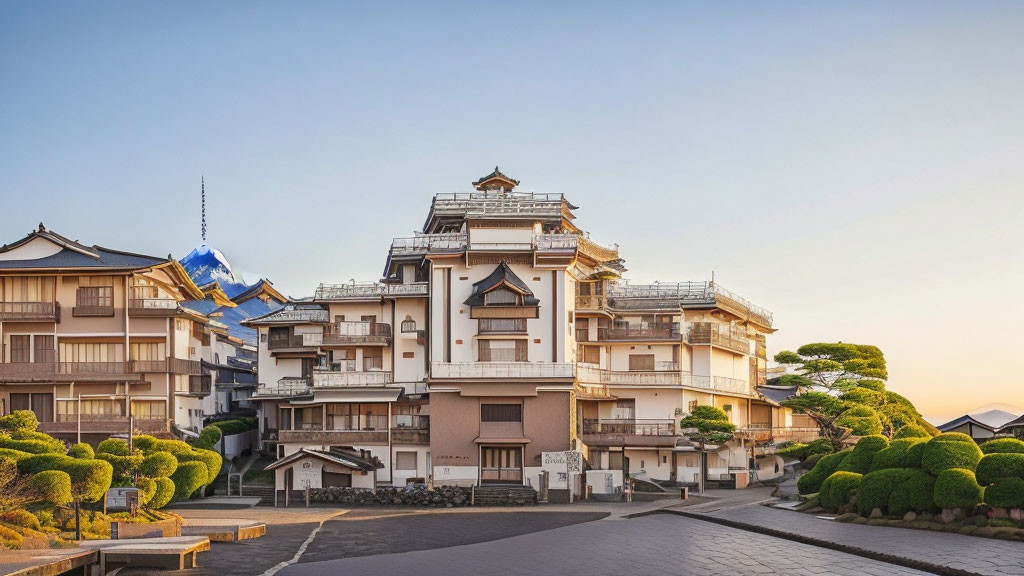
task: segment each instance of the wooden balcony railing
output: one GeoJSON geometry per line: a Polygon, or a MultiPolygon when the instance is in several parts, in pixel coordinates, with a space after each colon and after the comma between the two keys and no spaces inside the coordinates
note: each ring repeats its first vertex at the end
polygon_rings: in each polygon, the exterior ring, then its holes
{"type": "Polygon", "coordinates": [[[199,361],[174,358],[168,358],[167,361],[168,372],[175,374],[179,374],[198,375],[202,374],[201,362],[199,361]]]}
{"type": "Polygon", "coordinates": [[[688,328],[686,341],[692,345],[710,345],[725,348],[745,354],[749,354],[751,349],[749,336],[739,332],[733,332],[728,326],[707,322],[694,322],[688,328]]]}
{"type": "Polygon", "coordinates": [[[60,304],[53,302],[0,302],[0,321],[60,321],[60,304]]]}
{"type": "Polygon", "coordinates": [[[676,322],[671,325],[657,325],[651,326],[598,328],[598,341],[633,340],[680,340],[680,334],[679,327],[676,322]]]}
{"type": "Polygon", "coordinates": [[[392,334],[391,326],[385,323],[354,321],[344,321],[325,327],[322,339],[323,345],[374,344],[386,344],[390,341],[392,334]]]}
{"type": "Polygon", "coordinates": [[[583,419],[583,434],[605,434],[651,436],[673,436],[677,434],[674,420],[654,419],[583,419]]]}
{"type": "Polygon", "coordinates": [[[576,307],[577,311],[603,311],[608,306],[604,295],[576,295],[576,307]]]}
{"type": "Polygon", "coordinates": [[[167,372],[167,360],[132,360],[130,363],[130,371],[136,373],[162,373],[167,372]]]}

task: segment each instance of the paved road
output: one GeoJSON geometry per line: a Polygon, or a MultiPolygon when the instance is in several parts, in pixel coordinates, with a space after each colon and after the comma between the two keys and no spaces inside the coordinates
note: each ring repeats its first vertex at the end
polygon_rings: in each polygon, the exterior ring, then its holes
{"type": "Polygon", "coordinates": [[[754,505],[713,510],[704,505],[688,510],[702,513],[702,507],[711,516],[835,542],[839,542],[865,550],[942,565],[975,574],[995,576],[1024,575],[1024,543],[995,539],[901,528],[840,523],[806,514],[754,505]]]}
{"type": "MultiPolygon", "coordinates": [[[[390,576],[405,573],[424,575],[465,576],[481,574],[508,575],[527,575],[548,574],[598,576],[636,575],[697,576],[783,574],[794,576],[825,574],[856,576],[913,575],[924,573],[820,548],[673,515],[655,515],[639,518],[590,522],[494,541],[442,549],[294,564],[281,570],[280,576],[321,576],[349,574],[390,576]]],[[[493,518],[494,522],[503,522],[504,518],[493,518]]]]}

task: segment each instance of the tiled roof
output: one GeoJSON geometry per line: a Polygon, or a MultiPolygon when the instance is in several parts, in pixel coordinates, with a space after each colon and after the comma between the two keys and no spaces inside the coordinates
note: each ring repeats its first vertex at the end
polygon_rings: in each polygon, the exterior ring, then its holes
{"type": "Polygon", "coordinates": [[[272,470],[291,463],[307,456],[317,458],[332,463],[341,465],[355,470],[370,471],[377,469],[376,463],[353,454],[338,450],[334,450],[327,452],[306,448],[301,448],[300,450],[290,455],[284,457],[266,466],[266,469],[272,470]]]}
{"type": "Polygon", "coordinates": [[[128,270],[146,268],[166,263],[168,259],[108,249],[98,246],[89,247],[48,230],[41,223],[39,229],[14,243],[0,247],[0,253],[8,252],[37,238],[42,238],[60,247],[60,251],[42,258],[26,260],[0,260],[0,269],[21,269],[25,268],[42,269],[90,268],[99,269],[123,269],[128,270]]]}
{"type": "Polygon", "coordinates": [[[524,295],[523,302],[525,306],[536,306],[539,302],[527,285],[511,270],[507,263],[502,262],[484,279],[474,283],[472,296],[464,302],[470,306],[484,306],[484,294],[501,284],[505,284],[524,295]]]}

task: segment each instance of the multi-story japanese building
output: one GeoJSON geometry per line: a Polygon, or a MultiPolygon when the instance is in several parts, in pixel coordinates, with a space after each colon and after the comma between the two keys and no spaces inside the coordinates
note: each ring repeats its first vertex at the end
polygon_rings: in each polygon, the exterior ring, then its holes
{"type": "Polygon", "coordinates": [[[518,182],[497,170],[473,183],[474,192],[435,195],[421,233],[392,241],[381,282],[320,285],[311,300],[245,323],[259,330],[259,399],[265,448],[283,458],[302,450],[350,449],[379,459],[378,481],[399,483],[408,478],[430,478],[435,484],[536,483],[544,452],[581,451],[592,469],[610,470],[620,486],[625,475],[661,481],[694,482],[698,455],[677,424],[696,405],[720,406],[739,429],[735,440],[717,448],[708,460],[712,475],[744,482],[749,471],[769,462],[762,447],[794,433],[792,414],[758,389],[766,380],[765,336],[774,330],[771,314],[712,282],[634,285],[623,280],[624,263],[617,249],[596,244],[575,222],[574,207],[563,195],[517,192],[518,182]]]}

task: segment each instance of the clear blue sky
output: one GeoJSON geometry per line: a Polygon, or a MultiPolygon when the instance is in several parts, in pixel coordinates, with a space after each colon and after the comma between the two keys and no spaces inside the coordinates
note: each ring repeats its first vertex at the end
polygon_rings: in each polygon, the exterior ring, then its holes
{"type": "Polygon", "coordinates": [[[927,415],[941,418],[991,401],[1024,405],[1024,308],[1021,303],[1024,202],[1024,2],[738,2],[668,3],[2,2],[0,16],[0,242],[17,239],[38,223],[90,243],[180,258],[199,242],[199,179],[206,176],[211,241],[241,270],[266,275],[289,295],[309,295],[316,283],[377,278],[390,240],[420,227],[433,193],[467,190],[470,181],[499,165],[528,189],[565,193],[580,206],[579,221],[599,241],[620,244],[635,281],[706,279],[713,269],[722,284],[773,310],[780,330],[770,343],[775,350],[817,340],[876,343],[889,357],[893,388],[913,398],[927,415]]]}

